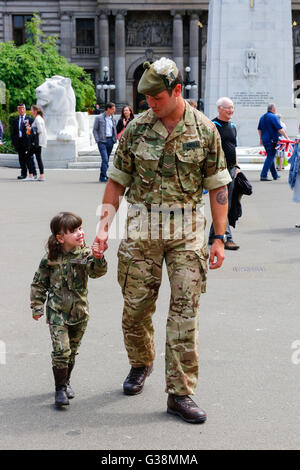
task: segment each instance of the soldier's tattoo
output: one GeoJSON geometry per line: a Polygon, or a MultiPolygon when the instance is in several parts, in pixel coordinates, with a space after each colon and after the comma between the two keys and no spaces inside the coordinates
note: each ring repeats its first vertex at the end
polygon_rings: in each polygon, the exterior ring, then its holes
{"type": "Polygon", "coordinates": [[[227,187],[223,187],[216,195],[216,200],[220,205],[224,205],[227,204],[228,200],[227,189],[227,187]]]}

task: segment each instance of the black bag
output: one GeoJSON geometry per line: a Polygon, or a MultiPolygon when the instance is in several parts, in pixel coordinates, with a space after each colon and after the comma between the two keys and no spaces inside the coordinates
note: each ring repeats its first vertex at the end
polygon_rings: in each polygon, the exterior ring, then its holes
{"type": "Polygon", "coordinates": [[[274,149],[276,148],[278,143],[278,139],[272,139],[271,142],[274,149]]]}
{"type": "Polygon", "coordinates": [[[31,128],[30,141],[30,146],[32,150],[35,150],[39,145],[39,138],[36,126],[31,128]]]}

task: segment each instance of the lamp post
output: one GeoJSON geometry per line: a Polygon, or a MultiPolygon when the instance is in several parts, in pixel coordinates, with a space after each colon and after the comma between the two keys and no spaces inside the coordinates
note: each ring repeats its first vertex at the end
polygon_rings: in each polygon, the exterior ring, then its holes
{"type": "Polygon", "coordinates": [[[99,80],[98,82],[97,89],[100,90],[104,90],[105,96],[105,106],[107,103],[107,96],[108,90],[113,90],[115,89],[115,85],[113,80],[109,80],[109,70],[108,66],[104,66],[103,69],[104,75],[103,80],[99,80]]]}
{"type": "Polygon", "coordinates": [[[194,80],[190,80],[190,75],[191,69],[188,65],[186,68],[185,66],[186,77],[184,81],[185,91],[186,98],[188,99],[189,97],[190,90],[195,90],[197,89],[197,85],[194,80]]]}

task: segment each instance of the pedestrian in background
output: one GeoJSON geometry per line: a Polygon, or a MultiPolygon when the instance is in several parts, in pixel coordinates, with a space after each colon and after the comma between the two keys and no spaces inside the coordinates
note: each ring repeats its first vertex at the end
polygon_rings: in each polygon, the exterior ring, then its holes
{"type": "Polygon", "coordinates": [[[40,178],[39,176],[38,181],[45,181],[44,172],[44,168],[42,160],[42,148],[47,148],[47,135],[44,117],[42,109],[37,105],[33,105],[31,108],[31,114],[34,118],[32,125],[27,127],[31,132],[31,139],[30,155],[33,159],[33,154],[36,157],[40,173],[40,178]]]}
{"type": "Polygon", "coordinates": [[[99,104],[96,104],[94,108],[93,114],[95,115],[99,115],[101,112],[99,104]]]}
{"type": "MultiPolygon", "coordinates": [[[[299,145],[300,141],[300,136],[298,135],[295,140],[296,144],[295,143],[293,154],[290,159],[289,184],[293,192],[293,202],[300,203],[300,149],[299,145]]],[[[300,228],[300,222],[295,225],[296,228],[300,228]]]]}
{"type": "Polygon", "coordinates": [[[17,108],[19,115],[18,117],[14,119],[12,133],[12,142],[18,154],[21,171],[21,175],[17,178],[26,181],[31,181],[36,175],[35,165],[31,166],[32,162],[32,157],[29,156],[30,142],[30,137],[27,133],[27,126],[31,126],[33,119],[31,116],[26,114],[26,105],[22,103],[17,106],[17,108]],[[27,177],[27,170],[31,172],[31,177],[27,177]]]}
{"type": "Polygon", "coordinates": [[[274,103],[270,103],[267,108],[267,112],[260,118],[258,126],[258,131],[260,139],[260,145],[264,145],[266,153],[266,157],[260,176],[260,181],[273,181],[267,176],[270,169],[272,176],[275,181],[280,177],[276,170],[274,161],[276,153],[276,148],[279,137],[281,135],[285,137],[288,141],[288,136],[283,128],[277,115],[276,114],[276,108],[274,103]]]}
{"type": "Polygon", "coordinates": [[[102,182],[107,182],[108,178],[107,176],[107,172],[109,164],[109,157],[113,148],[113,146],[117,139],[116,122],[113,116],[115,112],[115,104],[111,102],[108,102],[105,107],[105,112],[96,117],[94,123],[93,130],[93,134],[99,150],[101,157],[101,167],[99,181],[102,182]]]}
{"type": "Polygon", "coordinates": [[[128,105],[127,105],[123,107],[121,111],[121,115],[116,127],[117,131],[117,139],[119,142],[121,138],[123,133],[129,122],[133,120],[134,118],[134,114],[132,108],[128,105]]]}
{"type": "MultiPolygon", "coordinates": [[[[218,116],[213,121],[220,135],[223,149],[225,156],[228,170],[232,179],[232,181],[227,185],[228,189],[228,213],[230,211],[234,186],[234,181],[236,176],[240,170],[238,163],[236,150],[237,144],[237,132],[235,124],[231,120],[234,113],[234,105],[231,99],[227,97],[221,97],[217,102],[218,116]]],[[[226,229],[225,233],[226,237],[225,245],[225,249],[230,250],[238,250],[239,247],[233,240],[228,218],[227,217],[226,229]]],[[[209,244],[213,244],[214,234],[214,228],[212,223],[210,230],[209,237],[209,244]]]]}
{"type": "Polygon", "coordinates": [[[90,249],[85,246],[84,233],[82,229],[82,218],[70,212],[61,212],[52,219],[50,224],[51,232],[47,246],[47,254],[41,261],[32,283],[30,296],[33,319],[38,320],[43,314],[45,301],[47,300],[46,315],[49,326],[53,349],[52,356],[52,363],[56,389],[55,404],[58,407],[69,405],[69,399],[74,398],[74,393],[70,385],[70,378],[81,341],[86,328],[89,317],[87,294],[87,285],[88,277],[97,278],[105,274],[107,270],[107,264],[105,259],[95,259],[90,249]]]}
{"type": "MultiPolygon", "coordinates": [[[[283,150],[277,150],[276,155],[276,169],[280,171],[284,170],[284,162],[286,159],[286,152],[283,150]]],[[[286,124],[282,121],[281,117],[283,117],[279,114],[277,115],[280,121],[282,128],[285,132],[287,132],[287,128],[286,124]]],[[[281,138],[283,137],[279,137],[279,140],[283,139],[281,138]]],[[[286,162],[286,166],[288,164],[287,160],[286,162]]]]}

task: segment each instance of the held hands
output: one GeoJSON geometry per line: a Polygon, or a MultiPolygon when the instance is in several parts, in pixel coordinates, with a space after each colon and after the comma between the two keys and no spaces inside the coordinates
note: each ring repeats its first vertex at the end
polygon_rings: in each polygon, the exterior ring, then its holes
{"type": "Polygon", "coordinates": [[[37,315],[32,318],[37,321],[38,321],[40,317],[41,319],[42,315],[40,314],[41,315],[37,315]]]}
{"type": "Polygon", "coordinates": [[[104,254],[104,251],[106,251],[108,247],[107,241],[108,237],[107,232],[102,232],[96,236],[96,237],[92,246],[92,252],[94,257],[99,259],[103,258],[104,254]]]}
{"type": "Polygon", "coordinates": [[[225,258],[224,253],[224,244],[222,240],[215,239],[211,247],[209,261],[209,268],[212,269],[217,269],[221,267],[224,259],[225,258]],[[215,260],[216,257],[216,262],[215,260]]]}

